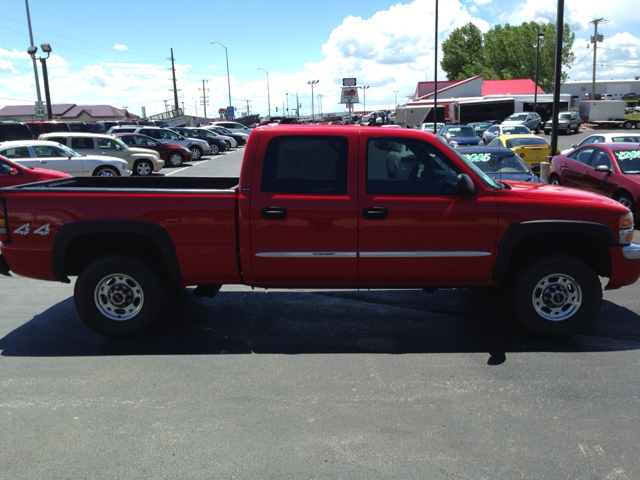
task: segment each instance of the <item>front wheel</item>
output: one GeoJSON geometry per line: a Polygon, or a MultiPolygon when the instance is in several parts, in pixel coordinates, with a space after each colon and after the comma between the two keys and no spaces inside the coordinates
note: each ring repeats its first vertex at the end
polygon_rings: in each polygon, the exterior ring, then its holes
{"type": "Polygon", "coordinates": [[[93,176],[106,177],[115,177],[120,176],[119,172],[115,168],[111,167],[99,167],[94,171],[93,176]]]}
{"type": "Polygon", "coordinates": [[[556,175],[552,175],[549,180],[549,183],[553,185],[561,185],[560,180],[560,178],[556,175]]]}
{"type": "Polygon", "coordinates": [[[630,195],[627,193],[620,193],[615,199],[621,204],[629,209],[632,213],[633,214],[635,214],[634,208],[634,202],[630,195]]]}
{"type": "Polygon", "coordinates": [[[584,332],[594,321],[599,311],[602,297],[602,288],[596,272],[584,261],[576,257],[565,255],[547,255],[536,258],[517,276],[513,296],[513,304],[518,320],[533,333],[542,337],[557,338],[566,338],[584,332]]]}
{"type": "Polygon", "coordinates": [[[225,140],[225,142],[227,146],[227,150],[230,150],[232,147],[231,142],[227,140],[225,140]]]}
{"type": "Polygon", "coordinates": [[[219,148],[217,144],[212,144],[211,147],[211,155],[215,155],[219,154],[219,148]]]}
{"type": "Polygon", "coordinates": [[[182,164],[184,160],[184,156],[179,152],[175,151],[170,153],[168,159],[169,165],[172,167],[178,167],[182,164]]]}
{"type": "Polygon", "coordinates": [[[134,166],[134,174],[138,176],[148,176],[152,174],[153,172],[153,165],[148,161],[142,161],[142,160],[137,162],[134,166]]]}
{"type": "Polygon", "coordinates": [[[157,274],[147,265],[134,258],[120,255],[110,255],[96,259],[84,268],[78,277],[74,291],[74,301],[81,318],[90,328],[102,335],[113,338],[123,338],[137,336],[149,328],[154,322],[161,311],[163,299],[163,288],[157,274]]]}
{"type": "Polygon", "coordinates": [[[196,146],[191,146],[190,149],[192,157],[192,160],[198,160],[202,157],[203,153],[203,151],[200,147],[196,146]]]}

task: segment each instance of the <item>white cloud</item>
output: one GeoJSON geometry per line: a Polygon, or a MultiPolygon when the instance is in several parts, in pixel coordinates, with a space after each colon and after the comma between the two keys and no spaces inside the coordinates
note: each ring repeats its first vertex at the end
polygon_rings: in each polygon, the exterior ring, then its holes
{"type": "Polygon", "coordinates": [[[18,59],[28,60],[30,58],[26,51],[22,52],[15,49],[11,50],[11,51],[4,49],[0,47],[0,57],[18,59]]]}
{"type": "Polygon", "coordinates": [[[123,45],[116,44],[114,47],[114,49],[119,50],[127,50],[128,48],[127,46],[123,45]]]}
{"type": "Polygon", "coordinates": [[[486,4],[492,3],[492,0],[473,0],[474,2],[474,3],[483,5],[486,4]]]}
{"type": "Polygon", "coordinates": [[[0,73],[12,73],[16,74],[20,72],[13,67],[13,63],[0,57],[0,73]]]}
{"type": "Polygon", "coordinates": [[[211,69],[215,70],[219,68],[216,66],[207,66],[206,69],[211,69]]]}

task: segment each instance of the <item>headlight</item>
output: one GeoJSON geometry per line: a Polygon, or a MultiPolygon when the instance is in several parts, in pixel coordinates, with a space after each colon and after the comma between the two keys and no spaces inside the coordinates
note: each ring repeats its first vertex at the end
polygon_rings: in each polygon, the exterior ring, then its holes
{"type": "Polygon", "coordinates": [[[457,148],[458,146],[458,142],[453,140],[452,140],[449,142],[452,147],[457,148]]]}
{"type": "Polygon", "coordinates": [[[621,216],[619,223],[619,244],[629,244],[632,242],[634,234],[634,223],[633,216],[631,212],[627,212],[621,216]]]}

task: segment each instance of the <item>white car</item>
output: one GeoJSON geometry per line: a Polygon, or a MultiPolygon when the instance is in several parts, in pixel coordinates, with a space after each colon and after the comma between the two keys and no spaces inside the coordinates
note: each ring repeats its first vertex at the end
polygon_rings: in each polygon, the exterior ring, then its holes
{"type": "Polygon", "coordinates": [[[105,156],[119,158],[126,161],[129,169],[133,172],[133,175],[146,176],[159,171],[164,167],[165,163],[156,152],[146,149],[130,147],[120,140],[106,134],[71,132],[57,132],[39,135],[39,140],[45,140],[59,143],[82,155],[94,156],[105,156]]]}
{"type": "Polygon", "coordinates": [[[232,132],[236,133],[243,133],[247,135],[251,133],[251,129],[237,122],[229,121],[217,121],[215,122],[211,122],[206,126],[217,126],[225,128],[232,132]]]}
{"type": "Polygon", "coordinates": [[[206,127],[195,127],[194,130],[200,130],[208,132],[213,134],[218,138],[222,139],[226,142],[227,146],[228,149],[237,147],[237,141],[233,138],[228,136],[222,135],[206,127]]]}
{"type": "Polygon", "coordinates": [[[617,142],[640,143],[640,134],[612,133],[595,133],[584,138],[579,144],[574,144],[568,149],[562,150],[560,154],[565,155],[573,151],[574,149],[583,145],[607,142],[617,142]]]}
{"type": "Polygon", "coordinates": [[[187,148],[191,153],[193,161],[200,160],[203,155],[209,155],[211,152],[211,147],[208,142],[200,139],[190,138],[186,138],[173,131],[166,128],[145,126],[122,126],[109,128],[108,134],[123,133],[135,133],[149,136],[162,143],[178,145],[187,148]]]}
{"type": "Polygon", "coordinates": [[[82,155],[67,147],[57,142],[37,140],[3,142],[0,146],[0,155],[17,162],[28,167],[41,168],[63,172],[73,176],[130,176],[131,172],[126,161],[118,158],[99,155],[90,156],[82,155]]]}

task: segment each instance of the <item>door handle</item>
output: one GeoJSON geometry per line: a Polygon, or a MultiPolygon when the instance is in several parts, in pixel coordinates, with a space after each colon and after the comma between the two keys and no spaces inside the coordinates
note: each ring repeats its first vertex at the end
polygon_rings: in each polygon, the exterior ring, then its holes
{"type": "Polygon", "coordinates": [[[264,219],[277,220],[286,218],[287,214],[286,208],[282,207],[265,207],[261,209],[261,217],[264,219]]]}
{"type": "Polygon", "coordinates": [[[362,216],[364,219],[375,220],[385,220],[388,216],[388,210],[384,207],[367,207],[362,210],[362,216]]]}

